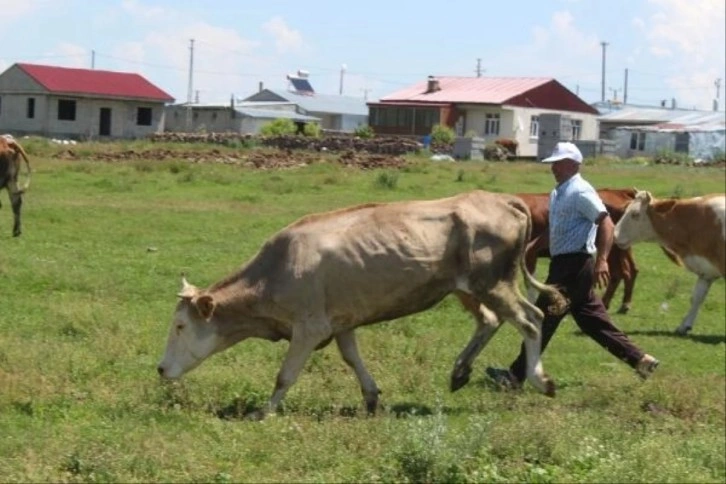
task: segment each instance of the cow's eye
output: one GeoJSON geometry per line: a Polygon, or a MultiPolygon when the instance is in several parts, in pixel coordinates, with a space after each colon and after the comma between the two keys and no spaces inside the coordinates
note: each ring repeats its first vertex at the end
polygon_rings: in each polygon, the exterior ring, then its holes
{"type": "Polygon", "coordinates": [[[180,323],[176,325],[176,330],[178,335],[184,328],[184,324],[180,323]]]}
{"type": "Polygon", "coordinates": [[[633,213],[632,216],[633,219],[635,220],[639,219],[640,215],[639,213],[633,213]]]}

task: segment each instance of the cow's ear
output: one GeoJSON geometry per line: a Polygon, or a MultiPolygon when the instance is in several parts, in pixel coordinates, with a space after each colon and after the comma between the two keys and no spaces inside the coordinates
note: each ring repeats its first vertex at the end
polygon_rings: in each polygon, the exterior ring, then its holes
{"type": "Polygon", "coordinates": [[[215,303],[213,298],[210,294],[206,294],[197,297],[193,299],[193,303],[197,309],[201,317],[207,321],[211,320],[215,307],[215,303]]]}
{"type": "Polygon", "coordinates": [[[647,204],[650,204],[652,200],[652,195],[650,192],[646,191],[645,193],[645,197],[644,199],[647,204]]]}

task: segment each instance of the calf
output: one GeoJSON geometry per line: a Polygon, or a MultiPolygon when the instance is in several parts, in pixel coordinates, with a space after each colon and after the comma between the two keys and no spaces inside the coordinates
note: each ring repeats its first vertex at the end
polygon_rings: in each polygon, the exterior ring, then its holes
{"type": "Polygon", "coordinates": [[[554,311],[563,312],[567,303],[555,288],[537,282],[524,265],[524,252],[532,226],[528,208],[518,197],[476,191],[444,199],[365,205],[304,217],[270,238],[254,258],[236,272],[203,290],[183,281],[163,358],[157,369],[162,378],[178,378],[211,355],[250,337],[291,342],[266,409],[255,415],[259,417],[275,409],[298,376],[310,354],[334,339],[344,360],[356,373],[368,412],[376,411],[379,389],[360,358],[354,331],[360,326],[394,319],[426,310],[453,292],[473,315],[477,326],[472,338],[456,360],[451,377],[451,390],[456,390],[468,382],[472,362],[505,320],[514,324],[524,338],[527,351],[528,379],[540,392],[554,396],[554,383],[545,375],[540,360],[540,325],[544,314],[519,293],[517,275],[521,269],[526,283],[551,296],[554,311]]]}
{"type": "Polygon", "coordinates": [[[700,308],[714,280],[726,276],[726,194],[715,194],[687,199],[669,199],[657,200],[647,191],[638,191],[635,200],[629,205],[620,221],[616,224],[614,232],[615,243],[626,250],[635,243],[643,241],[657,242],[671,251],[686,268],[698,276],[692,295],[690,309],[676,330],[680,334],[685,334],[691,330],[700,308]]]}
{"type": "Polygon", "coordinates": [[[13,235],[17,237],[21,234],[21,217],[22,195],[29,188],[31,171],[29,161],[25,152],[21,146],[11,135],[4,135],[0,137],[0,189],[7,189],[12,208],[14,218],[13,235]],[[22,187],[18,186],[18,178],[20,170],[20,157],[24,159],[27,169],[27,179],[22,187]]]}

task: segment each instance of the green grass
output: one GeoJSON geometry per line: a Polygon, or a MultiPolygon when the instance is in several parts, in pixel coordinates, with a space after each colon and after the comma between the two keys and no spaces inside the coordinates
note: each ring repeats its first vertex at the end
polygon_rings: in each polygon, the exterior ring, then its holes
{"type": "MultiPolygon", "coordinates": [[[[663,361],[653,380],[642,383],[629,368],[578,332],[572,319],[566,319],[544,356],[545,367],[558,383],[558,397],[548,400],[528,386],[520,393],[504,393],[490,387],[482,374],[485,366],[508,364],[518,351],[520,339],[513,327],[505,326],[476,361],[471,383],[455,394],[447,392],[453,361],[472,333],[473,322],[451,297],[430,311],[358,330],[362,356],[382,391],[383,410],[374,418],[365,417],[357,381],[332,345],[314,354],[285,399],[281,414],[258,423],[241,419],[243,413],[267,400],[288,343],[249,340],[211,358],[177,384],[161,384],[154,371],[163,351],[182,271],[194,285],[206,286],[232,271],[253,255],[268,236],[304,214],[364,202],[437,197],[477,188],[502,192],[547,192],[553,183],[547,167],[531,163],[439,163],[417,160],[401,170],[360,171],[323,162],[295,170],[257,171],[236,166],[191,164],[182,161],[70,162],[49,157],[55,148],[30,142],[33,182],[24,204],[24,234],[11,238],[11,213],[5,197],[0,212],[0,272],[0,475],[5,482],[483,482],[724,482],[726,478],[725,281],[715,282],[690,337],[672,335],[687,309],[695,277],[669,262],[655,245],[635,246],[640,271],[631,313],[613,318],[637,343],[663,361]]],[[[688,196],[724,190],[724,170],[600,161],[585,166],[584,175],[598,187],[639,187],[659,196],[688,196]]],[[[126,150],[126,146],[76,146],[75,150],[126,150]]]]}

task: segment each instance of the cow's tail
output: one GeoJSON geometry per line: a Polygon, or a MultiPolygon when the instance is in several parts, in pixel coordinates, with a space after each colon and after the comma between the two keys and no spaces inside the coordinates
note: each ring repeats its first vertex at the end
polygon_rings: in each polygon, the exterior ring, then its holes
{"type": "Polygon", "coordinates": [[[26,153],[20,144],[13,140],[9,141],[9,145],[13,147],[17,154],[21,155],[25,162],[26,168],[26,178],[25,182],[19,189],[21,193],[25,192],[29,188],[31,179],[31,169],[29,160],[26,153]]]}
{"type": "Polygon", "coordinates": [[[555,315],[559,315],[563,314],[567,311],[569,304],[567,299],[555,286],[539,282],[529,271],[526,264],[526,259],[525,255],[530,241],[532,229],[532,220],[530,211],[527,205],[517,198],[517,202],[509,203],[523,213],[526,217],[526,229],[521,246],[523,249],[519,255],[519,264],[525,280],[525,284],[529,287],[531,287],[544,294],[549,298],[548,313],[555,315]]]}

